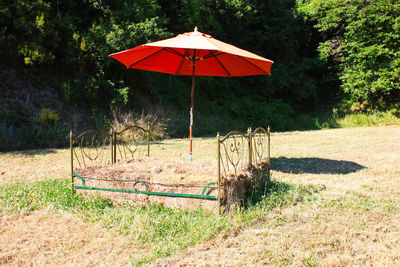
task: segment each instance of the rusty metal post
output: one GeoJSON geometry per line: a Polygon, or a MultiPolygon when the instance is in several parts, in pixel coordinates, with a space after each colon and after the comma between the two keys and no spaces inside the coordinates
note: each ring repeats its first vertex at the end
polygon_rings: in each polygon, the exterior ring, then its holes
{"type": "Polygon", "coordinates": [[[218,210],[218,215],[221,215],[221,195],[220,191],[221,187],[221,181],[220,164],[220,143],[220,135],[218,131],[217,136],[217,180],[218,178],[217,187],[217,192],[218,210]]]}
{"type": "Polygon", "coordinates": [[[193,160],[192,155],[192,144],[193,126],[193,117],[194,101],[194,97],[195,79],[195,75],[196,57],[196,50],[195,48],[193,52],[192,67],[192,80],[191,97],[190,116],[190,124],[189,133],[190,137],[189,152],[189,160],[191,161],[193,160]]]}
{"type": "Polygon", "coordinates": [[[111,164],[113,164],[113,140],[112,136],[113,132],[111,131],[110,135],[111,133],[110,144],[111,158],[111,164]]]}
{"type": "Polygon", "coordinates": [[[147,155],[149,158],[150,154],[150,128],[147,133],[147,155]]]}
{"type": "Polygon", "coordinates": [[[71,129],[70,134],[70,145],[71,161],[71,188],[73,195],[75,192],[74,188],[74,184],[73,167],[73,134],[71,129]]]}
{"type": "Polygon", "coordinates": [[[250,129],[249,127],[247,131],[248,137],[248,164],[249,166],[252,165],[252,131],[251,126],[250,129]]]}
{"type": "Polygon", "coordinates": [[[113,149],[113,128],[110,133],[110,138],[111,136],[110,140],[110,144],[111,158],[111,164],[113,164],[113,154],[114,156],[113,149]]]}
{"type": "Polygon", "coordinates": [[[112,130],[112,135],[111,140],[112,145],[113,157],[112,155],[113,160],[112,163],[116,163],[116,157],[117,153],[116,153],[117,137],[116,132],[114,128],[112,130]]]}

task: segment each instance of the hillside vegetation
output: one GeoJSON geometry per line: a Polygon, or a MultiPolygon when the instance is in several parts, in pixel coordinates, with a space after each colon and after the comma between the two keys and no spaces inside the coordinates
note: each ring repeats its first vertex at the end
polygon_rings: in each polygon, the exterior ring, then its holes
{"type": "Polygon", "coordinates": [[[399,115],[400,85],[400,6],[397,0],[377,0],[332,1],[312,0],[246,1],[226,0],[211,1],[203,0],[182,0],[178,1],[150,0],[127,1],[123,0],[29,0],[2,0],[0,4],[0,89],[0,136],[4,141],[0,146],[1,150],[33,147],[64,146],[69,129],[82,130],[90,127],[109,128],[113,120],[110,110],[115,108],[140,115],[155,114],[166,125],[169,136],[187,136],[190,78],[129,69],[107,56],[114,52],[131,48],[144,43],[174,36],[179,33],[192,31],[196,25],[199,30],[219,39],[273,60],[272,76],[228,78],[198,77],[196,81],[195,105],[196,110],[194,134],[198,136],[224,131],[270,124],[273,130],[316,129],[338,126],[336,118],[355,113],[380,114],[393,118],[399,115]]]}

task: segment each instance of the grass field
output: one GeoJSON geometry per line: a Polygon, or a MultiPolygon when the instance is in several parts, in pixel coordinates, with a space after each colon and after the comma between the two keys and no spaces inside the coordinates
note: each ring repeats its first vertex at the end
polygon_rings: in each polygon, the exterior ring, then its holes
{"type": "MultiPolygon", "coordinates": [[[[77,196],[71,197],[68,190],[69,150],[57,149],[0,153],[0,265],[126,265],[131,263],[170,265],[242,265],[246,264],[295,265],[400,265],[400,127],[390,126],[297,132],[273,133],[271,137],[272,177],[274,182],[267,196],[235,215],[220,218],[204,211],[189,212],[164,208],[154,205],[135,208],[127,206],[114,206],[103,198],[84,201],[77,196]]],[[[157,145],[152,151],[160,155],[169,154],[172,148],[176,157],[186,161],[188,140],[174,139],[157,145]]],[[[194,158],[215,157],[215,141],[211,138],[196,138],[194,142],[194,158]]]]}

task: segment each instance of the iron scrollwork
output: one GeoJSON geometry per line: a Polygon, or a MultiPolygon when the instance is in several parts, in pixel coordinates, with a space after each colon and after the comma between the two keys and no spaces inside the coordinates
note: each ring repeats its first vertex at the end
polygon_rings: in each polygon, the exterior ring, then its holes
{"type": "Polygon", "coordinates": [[[225,177],[232,175],[237,176],[239,172],[245,168],[246,164],[248,149],[248,143],[246,135],[238,131],[233,131],[228,133],[224,138],[220,140],[221,147],[220,152],[220,160],[223,172],[225,177]]]}
{"type": "Polygon", "coordinates": [[[269,137],[268,131],[263,128],[256,128],[252,134],[252,143],[253,163],[254,165],[258,165],[264,162],[268,162],[268,148],[269,144],[268,135],[269,137]]]}
{"type": "Polygon", "coordinates": [[[115,157],[118,158],[114,162],[121,160],[126,160],[128,159],[144,157],[145,155],[149,156],[149,144],[150,132],[138,126],[131,126],[126,128],[119,132],[115,132],[115,141],[116,143],[115,148],[116,152],[115,157]]]}
{"type": "Polygon", "coordinates": [[[74,150],[73,148],[74,158],[80,168],[85,168],[91,166],[99,165],[110,164],[112,160],[111,157],[111,135],[97,130],[89,130],[76,137],[72,138],[74,150]]]}

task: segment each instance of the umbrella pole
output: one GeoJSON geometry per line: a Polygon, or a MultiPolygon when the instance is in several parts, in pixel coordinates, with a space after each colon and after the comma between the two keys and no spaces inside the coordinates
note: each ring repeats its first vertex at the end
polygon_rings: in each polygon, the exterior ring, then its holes
{"type": "Polygon", "coordinates": [[[190,116],[190,147],[189,160],[192,161],[192,137],[193,119],[193,115],[194,97],[195,77],[195,62],[193,62],[192,77],[192,82],[191,95],[191,99],[190,116]]]}

